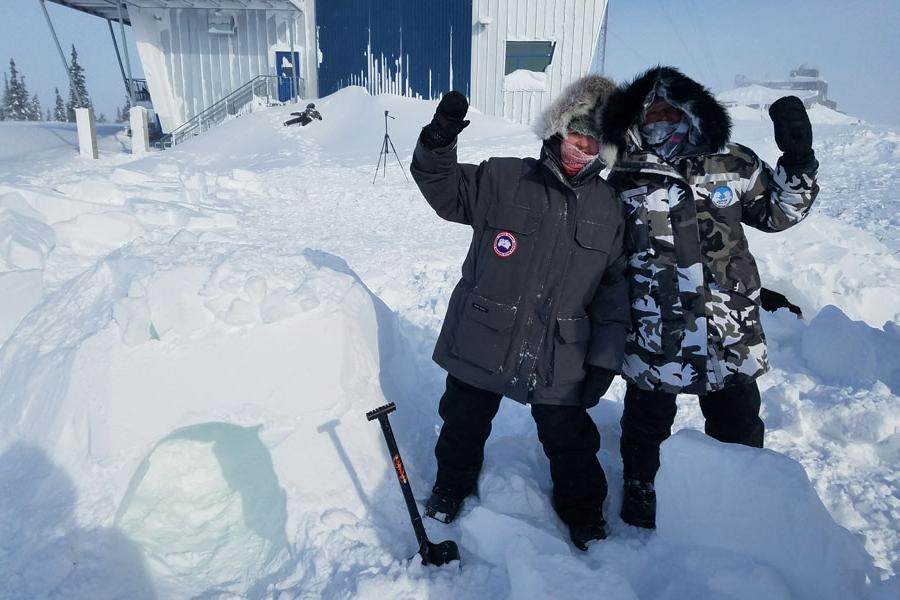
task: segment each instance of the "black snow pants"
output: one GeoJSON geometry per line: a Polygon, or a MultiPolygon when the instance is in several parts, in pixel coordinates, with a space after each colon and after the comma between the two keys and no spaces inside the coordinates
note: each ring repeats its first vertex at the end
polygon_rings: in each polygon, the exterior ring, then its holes
{"type": "MultiPolygon", "coordinates": [[[[626,391],[623,415],[621,419],[622,434],[620,444],[624,478],[653,482],[660,465],[660,446],[671,434],[671,429],[676,413],[676,394],[643,390],[629,384],[626,391]]],[[[763,447],[764,424],[759,415],[761,400],[757,384],[753,382],[727,388],[721,391],[708,393],[699,397],[700,408],[705,418],[705,433],[722,442],[736,443],[759,448],[763,447]]]]}
{"type": "MultiPolygon", "coordinates": [[[[602,468],[596,455],[600,447],[600,436],[595,424],[584,407],[537,404],[531,407],[539,439],[549,460],[551,477],[553,484],[553,504],[560,518],[570,526],[592,521],[602,515],[602,505],[607,493],[607,482],[602,468]]],[[[448,374],[446,388],[439,405],[439,414],[444,421],[435,450],[438,468],[435,487],[455,497],[464,498],[474,491],[484,458],[484,448],[492,427],[491,423],[499,408],[502,396],[467,384],[448,374]]]]}

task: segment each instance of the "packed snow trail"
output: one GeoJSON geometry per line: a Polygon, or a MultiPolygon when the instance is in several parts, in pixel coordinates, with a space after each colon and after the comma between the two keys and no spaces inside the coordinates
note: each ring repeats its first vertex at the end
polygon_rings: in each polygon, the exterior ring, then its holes
{"type": "MultiPolygon", "coordinates": [[[[622,381],[592,413],[604,436],[600,457],[612,485],[607,506],[611,537],[585,554],[575,553],[549,503],[550,478],[527,409],[505,401],[489,441],[479,491],[452,526],[427,522],[431,538],[460,541],[464,568],[427,569],[403,559],[416,551],[408,519],[376,425],[365,422],[364,411],[393,400],[399,407],[392,420],[416,496],[423,498],[434,475],[433,452],[444,375],[429,358],[470,238],[469,228],[440,221],[394,162],[371,184],[383,134],[383,110],[392,111],[391,136],[406,167],[420,126],[429,120],[435,104],[349,89],[316,103],[325,120],[303,128],[282,128],[289,106],[241,117],[173,150],[134,160],[112,130],[104,133],[101,160],[89,163],[71,155],[71,130],[0,126],[6,148],[33,134],[32,162],[7,153],[0,160],[0,487],[0,540],[1,598],[412,597],[821,598],[809,580],[845,596],[897,597],[900,566],[900,492],[896,465],[900,463],[900,317],[896,227],[897,131],[867,125],[829,124],[831,114],[813,115],[823,189],[808,221],[782,235],[749,234],[764,282],[804,308],[805,322],[784,311],[764,317],[774,371],[761,380],[769,450],[730,449],[688,432],[664,447],[659,532],[629,528],[616,516],[622,490],[618,443],[622,381]],[[732,495],[712,496],[703,473],[728,478],[745,472],[743,493],[775,502],[742,508],[732,495]],[[799,565],[783,553],[786,539],[797,556],[827,554],[799,565]]],[[[461,159],[473,162],[495,155],[537,155],[540,143],[525,128],[475,114],[460,140],[461,159]]],[[[773,162],[777,156],[769,122],[751,113],[738,115],[736,138],[773,162]]],[[[676,427],[703,428],[695,398],[683,396],[676,427]]]]}

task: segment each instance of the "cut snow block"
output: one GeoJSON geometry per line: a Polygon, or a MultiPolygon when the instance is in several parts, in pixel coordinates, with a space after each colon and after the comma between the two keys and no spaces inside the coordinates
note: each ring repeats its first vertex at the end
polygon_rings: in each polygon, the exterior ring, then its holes
{"type": "Polygon", "coordinates": [[[132,134],[132,154],[138,155],[142,155],[149,152],[148,110],[145,107],[135,106],[130,108],[129,112],[130,116],[130,126],[132,134]]]}
{"type": "Polygon", "coordinates": [[[191,598],[213,589],[227,596],[246,597],[257,582],[283,565],[287,550],[285,527],[287,518],[285,493],[279,484],[268,449],[260,441],[257,430],[224,423],[206,423],[177,430],[162,440],[142,463],[133,477],[116,516],[116,524],[122,532],[142,549],[160,598],[191,598]]]}
{"type": "Polygon", "coordinates": [[[529,541],[538,553],[545,554],[556,554],[570,556],[572,552],[568,542],[561,537],[540,529],[522,520],[495,512],[482,506],[477,506],[460,521],[462,532],[461,544],[467,549],[488,562],[499,565],[504,565],[509,548],[517,544],[519,539],[523,538],[529,541]]]}
{"type": "Polygon", "coordinates": [[[84,158],[96,159],[99,158],[95,118],[93,108],[75,108],[80,155],[84,158]]]}
{"type": "Polygon", "coordinates": [[[867,573],[873,568],[863,546],[848,531],[836,524],[817,495],[802,466],[788,457],[771,451],[718,442],[696,431],[683,430],[662,445],[660,470],[656,480],[658,502],[657,527],[659,540],[684,545],[701,545],[741,554],[779,572],[797,599],[838,600],[864,597],[867,573]]]}

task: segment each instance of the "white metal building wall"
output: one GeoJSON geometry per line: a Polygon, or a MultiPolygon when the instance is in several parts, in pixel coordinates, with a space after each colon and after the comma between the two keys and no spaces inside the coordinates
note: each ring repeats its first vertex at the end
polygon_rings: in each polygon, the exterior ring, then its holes
{"type": "Polygon", "coordinates": [[[316,96],[317,53],[315,43],[314,3],[309,2],[309,11],[287,10],[226,10],[236,19],[234,35],[209,34],[209,10],[142,8],[130,4],[129,14],[148,87],[164,131],[169,132],[226,95],[258,75],[275,75],[274,52],[291,50],[291,34],[294,42],[294,50],[300,53],[302,67],[299,75],[305,79],[307,96],[316,96]]]}
{"type": "Polygon", "coordinates": [[[471,104],[487,114],[503,116],[516,122],[531,123],[568,83],[589,72],[598,40],[604,13],[607,9],[608,0],[473,0],[473,28],[471,78],[471,104]],[[546,89],[542,91],[503,91],[507,41],[528,41],[532,40],[556,41],[556,48],[550,65],[546,70],[546,89]]]}

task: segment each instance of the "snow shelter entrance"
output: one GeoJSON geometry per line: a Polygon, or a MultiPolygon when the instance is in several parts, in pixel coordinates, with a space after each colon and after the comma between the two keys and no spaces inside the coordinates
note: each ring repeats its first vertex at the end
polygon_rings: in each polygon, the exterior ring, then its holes
{"type": "Polygon", "coordinates": [[[276,71],[278,78],[278,100],[281,102],[287,102],[298,96],[297,83],[300,74],[294,72],[295,66],[300,64],[299,52],[276,51],[275,56],[276,71]]]}

